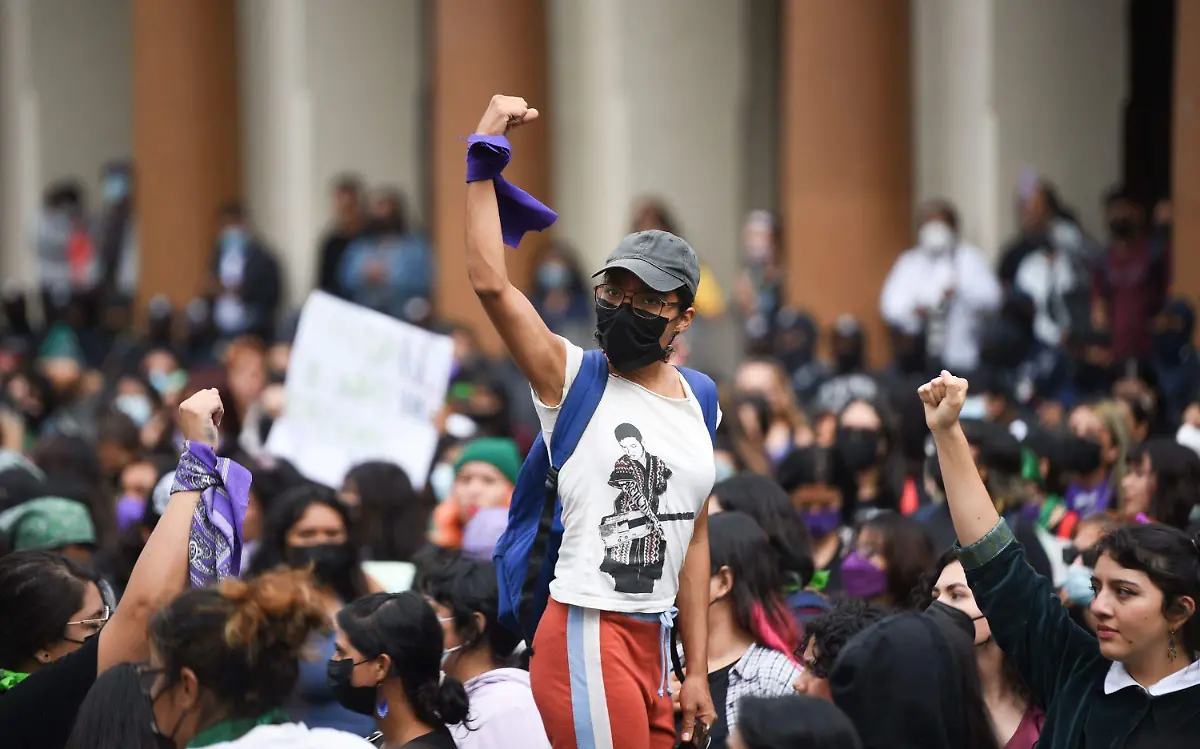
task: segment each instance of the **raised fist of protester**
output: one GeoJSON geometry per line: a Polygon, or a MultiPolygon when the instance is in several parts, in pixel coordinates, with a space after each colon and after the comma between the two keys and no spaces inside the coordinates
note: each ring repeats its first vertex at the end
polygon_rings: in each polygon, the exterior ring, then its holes
{"type": "Polygon", "coordinates": [[[968,386],[967,380],[954,376],[944,369],[939,376],[919,388],[918,393],[923,403],[927,425],[932,432],[951,428],[958,422],[959,416],[965,402],[968,386]]]}
{"type": "Polygon", "coordinates": [[[219,440],[219,428],[224,412],[222,401],[218,389],[206,389],[197,392],[182,403],[179,408],[179,427],[183,437],[189,441],[200,442],[216,448],[219,440]]]}
{"type": "Polygon", "coordinates": [[[538,109],[530,108],[524,99],[519,97],[500,95],[494,95],[476,130],[476,134],[493,136],[506,134],[510,130],[523,124],[531,122],[538,117],[538,109]]]}

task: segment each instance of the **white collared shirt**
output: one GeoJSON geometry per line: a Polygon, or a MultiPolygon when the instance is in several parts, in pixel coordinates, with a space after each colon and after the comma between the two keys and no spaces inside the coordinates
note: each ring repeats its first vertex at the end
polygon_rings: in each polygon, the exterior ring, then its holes
{"type": "Polygon", "coordinates": [[[1196,686],[1200,686],[1200,661],[1194,661],[1187,667],[1163,679],[1147,688],[1143,687],[1132,678],[1122,664],[1118,662],[1113,662],[1104,682],[1104,691],[1106,695],[1111,694],[1131,686],[1137,687],[1147,693],[1152,697],[1157,697],[1176,692],[1196,686]]]}

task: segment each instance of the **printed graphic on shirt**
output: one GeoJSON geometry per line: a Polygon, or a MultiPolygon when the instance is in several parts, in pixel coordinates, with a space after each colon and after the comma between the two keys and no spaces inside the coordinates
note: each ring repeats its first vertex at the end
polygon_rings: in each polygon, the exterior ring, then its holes
{"type": "Polygon", "coordinates": [[[614,502],[614,513],[601,518],[599,530],[605,553],[599,569],[613,578],[616,592],[635,594],[653,594],[655,584],[663,575],[666,539],[662,522],[695,520],[694,512],[659,514],[659,505],[673,472],[659,457],[648,452],[641,432],[632,424],[622,423],[615,430],[615,438],[624,453],[616,460],[607,484],[619,492],[614,502]]]}

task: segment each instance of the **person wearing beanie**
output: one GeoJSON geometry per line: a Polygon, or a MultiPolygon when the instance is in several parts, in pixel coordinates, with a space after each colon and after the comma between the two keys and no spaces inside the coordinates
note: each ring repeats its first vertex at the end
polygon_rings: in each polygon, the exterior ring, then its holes
{"type": "Polygon", "coordinates": [[[33,550],[54,551],[79,563],[90,563],[97,538],[94,525],[88,507],[77,501],[56,497],[41,497],[20,504],[0,514],[0,533],[5,534],[12,551],[33,550]]]}
{"type": "Polygon", "coordinates": [[[460,549],[463,544],[463,532],[468,523],[482,510],[492,508],[508,509],[522,463],[521,454],[512,439],[490,437],[473,440],[465,445],[455,467],[456,476],[450,496],[434,510],[431,542],[444,549],[460,549]]]}

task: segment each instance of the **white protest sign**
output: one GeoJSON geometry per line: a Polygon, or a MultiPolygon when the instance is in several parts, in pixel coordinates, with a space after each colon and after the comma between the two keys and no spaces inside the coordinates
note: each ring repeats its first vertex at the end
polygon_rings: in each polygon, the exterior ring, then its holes
{"type": "Polygon", "coordinates": [[[302,310],[285,384],[286,402],[283,414],[272,426],[266,446],[269,453],[292,462],[306,477],[337,489],[348,470],[358,463],[373,460],[391,461],[403,468],[416,488],[423,488],[439,437],[432,421],[444,403],[453,361],[453,340],[319,292],[312,292],[302,310]]]}

